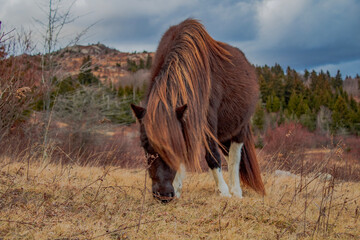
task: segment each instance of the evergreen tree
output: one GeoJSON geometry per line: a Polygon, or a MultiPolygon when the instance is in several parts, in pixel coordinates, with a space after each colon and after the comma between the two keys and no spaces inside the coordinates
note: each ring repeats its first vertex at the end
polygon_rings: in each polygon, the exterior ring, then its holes
{"type": "Polygon", "coordinates": [[[336,75],[335,78],[332,78],[331,84],[334,90],[335,89],[342,87],[343,82],[342,77],[340,71],[341,70],[338,70],[336,75]]]}
{"type": "Polygon", "coordinates": [[[71,76],[70,76],[57,83],[56,82],[57,94],[64,94],[70,92],[74,92],[80,85],[79,83],[73,80],[71,76]]]}
{"type": "Polygon", "coordinates": [[[276,96],[274,92],[269,96],[268,97],[266,103],[266,108],[268,112],[278,112],[280,110],[281,104],[280,99],[276,96]]]}
{"type": "Polygon", "coordinates": [[[333,132],[335,132],[341,128],[348,128],[350,124],[349,123],[349,111],[348,106],[347,106],[345,101],[341,95],[339,95],[334,106],[334,108],[332,114],[332,128],[333,132]]]}
{"type": "Polygon", "coordinates": [[[100,83],[97,77],[94,76],[92,72],[92,62],[90,56],[86,56],[88,57],[84,57],[83,60],[82,64],[80,68],[80,72],[77,78],[80,83],[80,84],[87,85],[98,84],[100,83]]]}
{"type": "Polygon", "coordinates": [[[305,113],[300,116],[300,123],[304,126],[310,131],[314,131],[316,128],[316,114],[312,114],[310,110],[311,109],[307,109],[305,113]]]}
{"type": "Polygon", "coordinates": [[[142,69],[146,68],[145,67],[145,64],[143,59],[140,59],[139,67],[137,68],[142,69]]]}
{"type": "Polygon", "coordinates": [[[273,72],[277,78],[282,77],[284,74],[284,72],[281,66],[277,63],[275,63],[275,64],[271,69],[272,73],[273,72]]]}
{"type": "Polygon", "coordinates": [[[119,97],[123,97],[125,94],[125,89],[121,86],[119,86],[117,94],[119,97]]]}
{"type": "Polygon", "coordinates": [[[310,109],[307,103],[307,101],[303,99],[303,98],[301,94],[298,99],[299,100],[299,104],[297,106],[296,111],[296,115],[298,119],[299,119],[301,115],[305,114],[305,113],[310,111],[310,109]]]}
{"type": "Polygon", "coordinates": [[[264,77],[261,73],[258,78],[261,95],[262,101],[264,103],[266,103],[267,99],[270,94],[270,89],[269,89],[264,77]]]}
{"type": "Polygon", "coordinates": [[[124,91],[124,95],[126,96],[130,96],[133,92],[133,87],[131,86],[127,86],[129,85],[125,86],[124,91]]]}
{"type": "Polygon", "coordinates": [[[253,126],[260,131],[263,131],[264,127],[265,118],[265,114],[263,109],[261,101],[257,104],[254,115],[253,116],[253,126]]]}
{"type": "Polygon", "coordinates": [[[304,71],[304,77],[306,81],[309,77],[310,75],[310,74],[308,70],[306,68],[304,71]]]}
{"type": "Polygon", "coordinates": [[[137,71],[139,69],[135,61],[133,61],[129,59],[127,59],[127,63],[128,71],[132,72],[133,73],[137,71]]]}
{"type": "Polygon", "coordinates": [[[300,101],[298,96],[295,91],[293,91],[290,97],[289,102],[287,107],[288,111],[288,113],[291,115],[289,116],[294,116],[296,114],[296,110],[298,106],[300,101]]]}

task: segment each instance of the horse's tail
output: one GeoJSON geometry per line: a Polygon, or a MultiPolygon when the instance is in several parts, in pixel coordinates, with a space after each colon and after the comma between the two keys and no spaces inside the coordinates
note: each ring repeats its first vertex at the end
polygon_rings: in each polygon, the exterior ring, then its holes
{"type": "Polygon", "coordinates": [[[241,154],[240,171],[240,176],[242,183],[248,186],[253,189],[257,192],[263,195],[266,194],[264,186],[261,175],[259,164],[257,160],[252,132],[249,123],[245,130],[244,137],[244,141],[243,154],[241,154]]]}

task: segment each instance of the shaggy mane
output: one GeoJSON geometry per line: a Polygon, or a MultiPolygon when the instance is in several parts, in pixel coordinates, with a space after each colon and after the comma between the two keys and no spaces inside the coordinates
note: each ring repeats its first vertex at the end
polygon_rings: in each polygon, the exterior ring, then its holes
{"type": "Polygon", "coordinates": [[[211,90],[211,72],[212,68],[223,68],[223,64],[229,62],[230,53],[223,48],[220,43],[211,38],[203,26],[197,20],[189,19],[178,25],[170,28],[164,35],[159,45],[155,58],[149,92],[147,98],[147,112],[143,121],[147,135],[152,145],[166,163],[174,169],[178,169],[180,163],[185,163],[186,166],[196,170],[200,169],[200,157],[202,150],[202,146],[208,147],[206,139],[209,137],[219,142],[211,132],[208,125],[207,115],[211,90]],[[183,106],[185,103],[188,106],[184,116],[180,121],[177,119],[176,108],[183,106]],[[162,46],[162,42],[168,42],[167,39],[171,39],[167,46],[162,46]]]}

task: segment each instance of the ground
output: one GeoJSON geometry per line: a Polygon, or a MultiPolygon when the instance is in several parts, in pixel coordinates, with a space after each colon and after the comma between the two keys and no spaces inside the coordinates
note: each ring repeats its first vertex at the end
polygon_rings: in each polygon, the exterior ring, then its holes
{"type": "MultiPolygon", "coordinates": [[[[85,167],[74,165],[56,165],[45,163],[14,162],[10,159],[2,158],[0,162],[0,239],[360,239],[360,182],[345,182],[327,177],[311,175],[307,176],[281,175],[270,172],[263,172],[267,195],[263,198],[249,189],[244,189],[244,199],[220,197],[216,191],[214,182],[210,173],[188,173],[184,183],[182,195],[168,204],[161,204],[150,196],[151,182],[144,169],[124,169],[112,167],[85,167]]],[[[224,177],[227,181],[227,172],[224,177]]]]}

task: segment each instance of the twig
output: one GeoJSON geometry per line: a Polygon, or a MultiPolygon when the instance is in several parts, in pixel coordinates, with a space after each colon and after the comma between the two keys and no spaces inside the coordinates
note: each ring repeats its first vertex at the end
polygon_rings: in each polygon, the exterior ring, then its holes
{"type": "MultiPolygon", "coordinates": [[[[131,228],[138,227],[139,225],[138,223],[133,225],[122,227],[124,228],[119,228],[115,230],[107,232],[108,233],[102,234],[88,239],[93,239],[105,236],[111,234],[124,230],[131,228]]],[[[157,220],[156,220],[144,222],[141,224],[147,224],[161,221],[163,219],[159,219],[157,220]]]]}
{"type": "Polygon", "coordinates": [[[222,234],[221,230],[222,232],[221,225],[221,220],[224,215],[224,213],[227,207],[228,203],[227,201],[226,201],[224,206],[220,214],[219,215],[219,239],[222,239],[222,234]]]}
{"type": "Polygon", "coordinates": [[[144,183],[143,196],[141,210],[138,223],[137,233],[138,233],[140,228],[142,216],[144,209],[145,199],[146,191],[147,175],[147,168],[145,171],[145,179],[144,183]]]}
{"type": "Polygon", "coordinates": [[[37,227],[37,225],[33,223],[29,222],[27,222],[12,220],[0,219],[0,223],[1,222],[16,223],[26,225],[30,225],[36,227],[37,227]]]}

